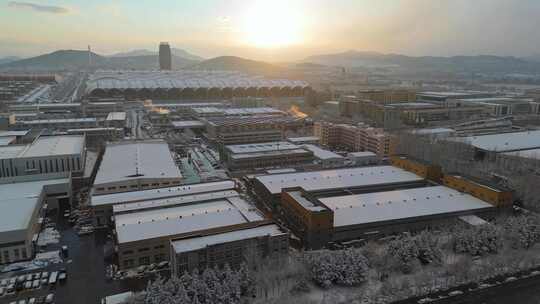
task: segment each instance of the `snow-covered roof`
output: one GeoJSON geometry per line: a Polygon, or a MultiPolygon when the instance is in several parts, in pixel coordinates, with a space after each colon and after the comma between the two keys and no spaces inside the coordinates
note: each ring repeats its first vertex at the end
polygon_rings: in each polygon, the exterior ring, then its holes
{"type": "Polygon", "coordinates": [[[531,131],[517,132],[485,135],[454,138],[454,140],[469,143],[476,148],[487,151],[498,152],[507,152],[540,148],[540,130],[535,130],[531,131]]]}
{"type": "Polygon", "coordinates": [[[480,210],[493,207],[492,205],[472,196],[444,186],[427,187],[353,195],[323,198],[319,199],[319,201],[334,211],[334,227],[364,224],[404,219],[453,213],[459,213],[480,210]]]}
{"type": "Polygon", "coordinates": [[[223,71],[196,71],[182,70],[179,71],[98,71],[90,75],[87,85],[87,92],[97,89],[117,89],[121,90],[128,89],[194,89],[203,88],[207,89],[218,88],[218,89],[229,88],[233,89],[240,88],[280,88],[287,87],[291,88],[298,87],[304,88],[310,85],[306,81],[279,79],[277,80],[248,75],[237,72],[223,71]]]}
{"type": "Polygon", "coordinates": [[[118,241],[120,243],[131,242],[160,237],[195,232],[215,228],[234,225],[256,221],[262,221],[264,218],[261,212],[238,197],[228,198],[194,204],[180,206],[171,208],[146,210],[140,212],[120,214],[115,215],[115,222],[118,241]]]}
{"type": "Polygon", "coordinates": [[[230,180],[226,180],[226,181],[192,184],[163,188],[135,191],[98,195],[92,195],[91,200],[91,205],[96,206],[110,205],[149,200],[153,200],[183,196],[204,193],[209,193],[219,191],[231,190],[235,188],[234,182],[230,180]]]}
{"type": "Polygon", "coordinates": [[[283,188],[294,187],[301,187],[307,191],[313,191],[342,188],[359,187],[383,184],[389,184],[407,182],[420,181],[424,178],[399,168],[391,166],[374,166],[372,167],[363,167],[307,172],[258,176],[255,179],[259,181],[271,194],[279,194],[283,188]]]}
{"type": "Polygon", "coordinates": [[[299,144],[307,142],[317,142],[321,139],[319,137],[315,136],[306,136],[302,137],[290,137],[286,140],[292,143],[299,144]]]}
{"type": "Polygon", "coordinates": [[[81,154],[85,147],[85,137],[81,135],[64,135],[60,136],[39,136],[33,143],[29,145],[27,149],[20,154],[20,157],[37,157],[59,155],[68,155],[81,154]]]}
{"type": "Polygon", "coordinates": [[[540,148],[535,149],[523,150],[512,152],[503,153],[506,155],[519,157],[533,159],[540,159],[540,148]]]}
{"type": "Polygon", "coordinates": [[[306,149],[312,152],[317,159],[323,160],[336,159],[340,159],[344,157],[340,155],[328,150],[319,147],[311,144],[305,144],[301,146],[303,147],[302,148],[306,149]]]}
{"type": "Polygon", "coordinates": [[[48,185],[69,183],[69,179],[63,178],[59,179],[53,179],[36,181],[0,184],[0,232],[4,232],[27,229],[34,211],[40,202],[39,198],[44,186],[48,185]]]}
{"type": "Polygon", "coordinates": [[[180,121],[172,121],[171,124],[172,124],[174,128],[180,129],[187,128],[204,127],[204,123],[198,120],[184,120],[180,121]]]}
{"type": "Polygon", "coordinates": [[[176,254],[198,250],[202,249],[209,246],[226,243],[262,237],[269,236],[273,237],[274,236],[284,235],[287,233],[280,229],[276,224],[269,224],[268,225],[258,226],[259,227],[238,230],[200,237],[195,237],[171,241],[172,247],[176,254]]]}
{"type": "Polygon", "coordinates": [[[277,142],[273,142],[257,143],[246,144],[228,145],[227,144],[226,149],[235,154],[253,153],[268,152],[272,151],[289,150],[300,149],[300,146],[288,142],[282,141],[277,142]]]}
{"type": "Polygon", "coordinates": [[[166,142],[162,140],[150,140],[148,141],[111,143],[107,144],[105,152],[94,182],[95,185],[137,179],[155,179],[176,178],[180,179],[182,176],[172,157],[170,150],[166,142]]]}
{"type": "Polygon", "coordinates": [[[3,136],[5,137],[0,137],[0,146],[5,146],[9,145],[15,141],[16,140],[16,136],[3,136]]]}
{"type": "Polygon", "coordinates": [[[125,121],[126,119],[126,112],[109,112],[106,118],[107,121],[125,121]]]}

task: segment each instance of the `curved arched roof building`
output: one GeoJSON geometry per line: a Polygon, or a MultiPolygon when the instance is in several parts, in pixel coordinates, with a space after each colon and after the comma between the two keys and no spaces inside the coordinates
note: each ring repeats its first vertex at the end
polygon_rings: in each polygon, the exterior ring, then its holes
{"type": "Polygon", "coordinates": [[[307,82],[298,80],[276,79],[270,79],[259,76],[251,76],[237,72],[223,71],[192,71],[185,70],[181,71],[97,71],[88,78],[86,93],[88,96],[101,97],[111,97],[122,96],[129,99],[136,98],[183,99],[219,99],[237,97],[302,97],[310,87],[307,82]]]}

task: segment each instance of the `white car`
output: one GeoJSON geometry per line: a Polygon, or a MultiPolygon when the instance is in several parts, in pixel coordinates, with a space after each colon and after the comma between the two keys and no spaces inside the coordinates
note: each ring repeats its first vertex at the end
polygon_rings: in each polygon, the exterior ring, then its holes
{"type": "Polygon", "coordinates": [[[45,299],[45,303],[51,304],[52,302],[53,304],[54,298],[54,294],[48,294],[45,299]]]}

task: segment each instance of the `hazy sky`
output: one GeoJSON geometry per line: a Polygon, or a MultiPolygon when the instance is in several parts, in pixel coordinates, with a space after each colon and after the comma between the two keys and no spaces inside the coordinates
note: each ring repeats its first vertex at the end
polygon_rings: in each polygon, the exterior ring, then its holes
{"type": "Polygon", "coordinates": [[[488,54],[526,56],[540,53],[540,0],[158,0],[44,0],[10,1],[0,0],[0,56],[14,55],[29,56],[61,49],[85,49],[89,43],[94,51],[104,54],[143,48],[156,49],[160,41],[169,41],[173,47],[182,48],[202,56],[235,55],[275,61],[299,59],[309,55],[349,50],[350,49],[420,55],[488,54]]]}

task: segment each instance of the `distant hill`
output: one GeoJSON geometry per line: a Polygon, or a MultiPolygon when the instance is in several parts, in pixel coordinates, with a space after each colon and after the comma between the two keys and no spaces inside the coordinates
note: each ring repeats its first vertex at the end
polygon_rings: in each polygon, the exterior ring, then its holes
{"type": "Polygon", "coordinates": [[[15,61],[22,59],[22,58],[15,56],[8,56],[0,58],[0,64],[3,64],[15,61]]]}
{"type": "MultiPolygon", "coordinates": [[[[158,55],[158,51],[152,51],[144,49],[138,49],[130,51],[119,53],[109,56],[110,57],[128,57],[143,56],[158,55]]],[[[201,61],[205,58],[190,53],[182,49],[172,48],[171,51],[172,55],[175,56],[186,59],[196,61],[201,61]]]]}
{"type": "Polygon", "coordinates": [[[396,54],[385,54],[373,52],[349,51],[341,53],[312,56],[305,59],[305,61],[334,66],[353,67],[374,67],[404,69],[410,70],[458,72],[515,72],[540,71],[540,63],[531,62],[531,61],[514,57],[508,57],[487,55],[442,57],[432,56],[415,57],[396,54]]]}
{"type": "Polygon", "coordinates": [[[195,65],[189,67],[190,69],[205,70],[228,70],[239,71],[247,73],[260,74],[264,75],[278,73],[284,70],[284,68],[264,62],[252,60],[234,56],[222,56],[203,61],[195,65]]]}
{"type": "MultiPolygon", "coordinates": [[[[88,52],[79,50],[60,50],[52,53],[6,63],[0,65],[0,69],[30,70],[76,70],[88,67],[88,52]]],[[[91,53],[91,62],[93,68],[113,69],[158,69],[158,56],[154,55],[119,57],[106,57],[95,53],[91,53]]],[[[177,69],[192,65],[197,63],[197,61],[187,59],[175,56],[173,56],[173,68],[177,69]]]]}

